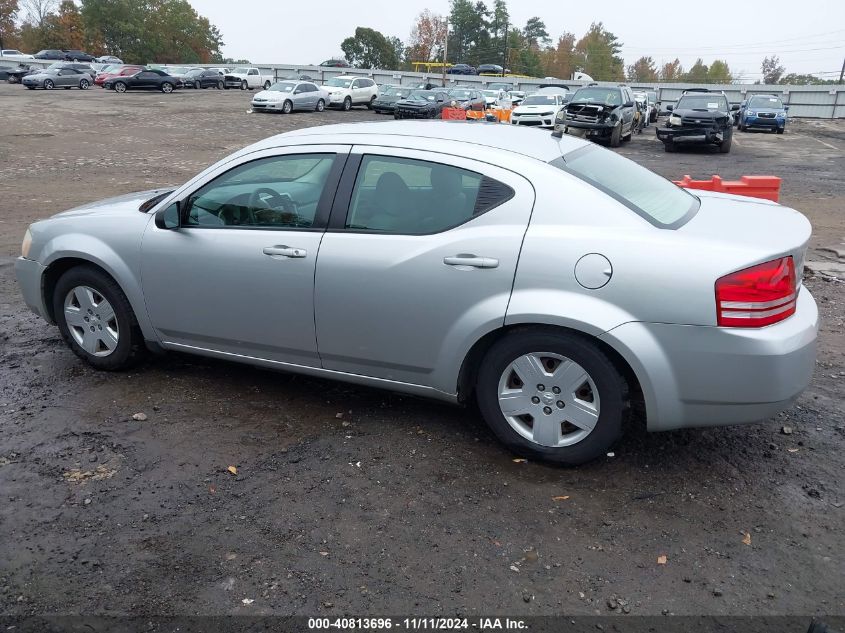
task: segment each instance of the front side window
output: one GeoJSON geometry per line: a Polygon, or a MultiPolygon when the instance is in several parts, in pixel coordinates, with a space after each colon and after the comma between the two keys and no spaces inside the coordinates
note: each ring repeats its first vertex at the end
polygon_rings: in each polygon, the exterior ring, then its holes
{"type": "Polygon", "coordinates": [[[318,204],[335,158],[335,154],[303,154],[263,158],[236,167],[207,184],[188,197],[184,206],[182,222],[183,226],[210,227],[269,228],[309,228],[313,226],[318,204]]]}
{"type": "Polygon", "coordinates": [[[350,229],[414,235],[436,233],[458,226],[499,205],[513,196],[513,190],[506,185],[483,175],[460,168],[422,160],[372,155],[366,155],[362,159],[352,196],[346,227],[350,229]]]}

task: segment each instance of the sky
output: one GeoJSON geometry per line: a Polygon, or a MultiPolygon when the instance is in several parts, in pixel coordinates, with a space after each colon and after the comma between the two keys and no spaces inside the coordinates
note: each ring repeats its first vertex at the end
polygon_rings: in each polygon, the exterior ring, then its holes
{"type": "MultiPolygon", "coordinates": [[[[626,66],[643,55],[650,55],[659,66],[678,57],[686,70],[701,56],[708,65],[715,59],[726,59],[733,74],[751,81],[760,79],[760,63],[765,56],[777,54],[789,73],[826,73],[825,78],[837,77],[845,56],[845,0],[762,0],[747,2],[740,0],[675,0],[653,3],[636,0],[605,0],[601,2],[508,0],[508,7],[513,22],[521,28],[530,17],[539,15],[553,40],[566,30],[580,38],[594,21],[600,21],[622,41],[626,66]]],[[[449,11],[449,0],[325,0],[268,2],[264,0],[190,0],[195,9],[222,30],[225,56],[261,64],[315,65],[331,57],[343,57],[339,44],[361,25],[407,41],[416,15],[425,8],[444,15],[449,11]]]]}

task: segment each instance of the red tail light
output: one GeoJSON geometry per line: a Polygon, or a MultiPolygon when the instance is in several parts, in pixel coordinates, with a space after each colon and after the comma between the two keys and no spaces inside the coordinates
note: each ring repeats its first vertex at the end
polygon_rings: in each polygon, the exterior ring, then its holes
{"type": "Polygon", "coordinates": [[[793,258],[788,256],[732,273],[717,280],[715,287],[717,310],[717,325],[727,327],[761,327],[784,320],[795,312],[797,296],[796,278],[793,258]]]}

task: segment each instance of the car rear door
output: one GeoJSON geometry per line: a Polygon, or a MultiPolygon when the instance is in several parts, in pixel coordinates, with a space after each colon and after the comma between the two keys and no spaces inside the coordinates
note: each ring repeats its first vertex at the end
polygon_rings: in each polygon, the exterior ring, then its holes
{"type": "Polygon", "coordinates": [[[315,311],[319,352],[324,368],[395,381],[426,385],[453,392],[455,375],[449,369],[466,341],[503,324],[522,241],[534,203],[534,189],[522,175],[484,163],[437,153],[385,147],[355,147],[350,155],[320,250],[315,279],[315,311]]]}
{"type": "Polygon", "coordinates": [[[177,230],[162,229],[150,222],[142,240],[141,274],[145,301],[152,324],[164,346],[318,367],[313,306],[314,274],[319,246],[349,146],[313,145],[259,151],[223,166],[179,195],[182,224],[177,230]]]}

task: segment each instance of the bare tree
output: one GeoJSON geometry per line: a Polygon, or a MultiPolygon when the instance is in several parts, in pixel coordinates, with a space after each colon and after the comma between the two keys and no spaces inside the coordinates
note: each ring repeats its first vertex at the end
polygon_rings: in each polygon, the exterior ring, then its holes
{"type": "Polygon", "coordinates": [[[58,0],[20,0],[20,4],[27,21],[39,27],[43,25],[46,18],[55,11],[58,5],[58,0]]]}

